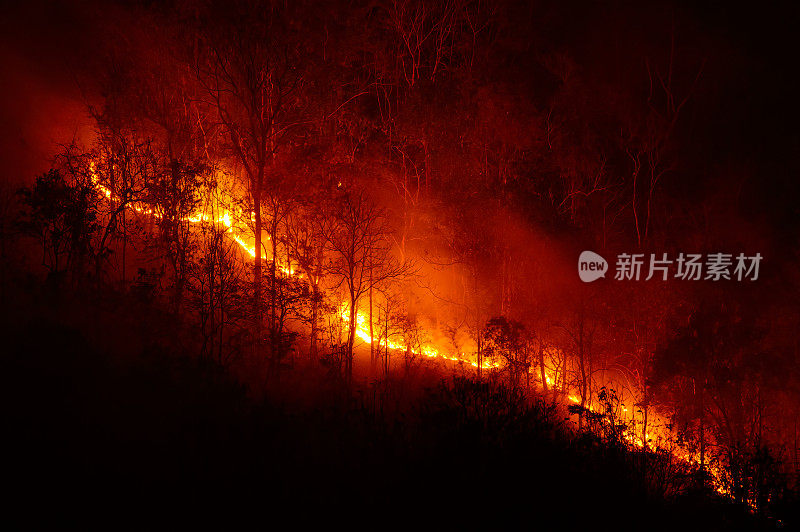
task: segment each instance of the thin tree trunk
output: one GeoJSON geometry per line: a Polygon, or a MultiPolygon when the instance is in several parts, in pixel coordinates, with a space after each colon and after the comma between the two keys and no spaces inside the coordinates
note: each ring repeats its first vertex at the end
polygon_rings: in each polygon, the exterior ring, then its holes
{"type": "Polygon", "coordinates": [[[705,456],[705,439],[704,406],[704,391],[702,385],[699,392],[700,400],[700,462],[701,472],[703,475],[703,483],[705,483],[704,475],[705,473],[705,465],[706,461],[705,456]]]}
{"type": "Polygon", "coordinates": [[[538,360],[540,368],[540,373],[542,385],[543,393],[546,397],[548,391],[548,387],[544,362],[543,344],[540,340],[539,344],[538,355],[538,360]]]}
{"type": "Polygon", "coordinates": [[[311,322],[310,345],[309,352],[312,360],[316,359],[317,351],[317,331],[318,291],[316,285],[312,285],[311,317],[311,322]]]}
{"type": "Polygon", "coordinates": [[[349,325],[348,343],[347,348],[345,366],[345,373],[346,385],[348,392],[351,390],[352,382],[353,365],[355,336],[357,324],[356,300],[355,295],[351,293],[349,314],[350,318],[349,325]]]}
{"type": "Polygon", "coordinates": [[[374,340],[373,315],[373,299],[372,276],[372,268],[370,268],[370,278],[369,301],[369,324],[370,346],[370,359],[371,371],[374,375],[376,367],[376,360],[374,340]]]}
{"type": "Polygon", "coordinates": [[[262,232],[261,202],[260,191],[260,177],[257,184],[257,190],[252,191],[253,197],[255,215],[254,262],[253,274],[254,278],[254,309],[259,328],[260,330],[261,307],[260,303],[262,282],[262,240],[261,236],[262,232]]]}
{"type": "Polygon", "coordinates": [[[122,231],[123,235],[122,258],[122,285],[124,289],[126,281],[126,262],[127,240],[127,222],[126,213],[123,209],[122,214],[122,231]]]}

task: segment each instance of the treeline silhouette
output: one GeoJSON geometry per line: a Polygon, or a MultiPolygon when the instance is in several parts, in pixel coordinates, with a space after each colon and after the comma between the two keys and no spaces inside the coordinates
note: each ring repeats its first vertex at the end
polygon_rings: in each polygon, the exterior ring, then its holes
{"type": "Polygon", "coordinates": [[[349,399],[321,387],[309,398],[308,391],[325,381],[311,370],[295,372],[282,391],[256,398],[221,366],[195,355],[196,345],[183,340],[180,320],[133,296],[113,292],[68,294],[32,284],[13,289],[16,304],[3,307],[2,383],[7,456],[6,482],[11,491],[9,516],[28,526],[50,520],[77,525],[101,524],[111,529],[231,525],[245,519],[268,526],[339,522],[356,526],[439,525],[531,526],[544,529],[733,530],[770,529],[776,525],[694,483],[688,470],[683,489],[665,495],[644,471],[654,471],[662,455],[632,451],[607,431],[577,432],[563,410],[534,394],[526,396],[502,384],[456,377],[432,384],[400,407],[379,409],[364,390],[349,399]],[[31,511],[17,503],[35,503],[31,511]]]}

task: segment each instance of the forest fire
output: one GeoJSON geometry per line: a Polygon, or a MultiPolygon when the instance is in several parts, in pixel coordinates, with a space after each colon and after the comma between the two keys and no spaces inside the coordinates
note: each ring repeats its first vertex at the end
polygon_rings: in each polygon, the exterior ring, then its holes
{"type": "MultiPolygon", "coordinates": [[[[180,218],[181,221],[192,224],[211,223],[220,225],[228,236],[236,242],[245,253],[254,258],[256,254],[253,244],[246,241],[248,230],[240,223],[234,224],[234,219],[241,220],[243,215],[240,211],[237,216],[232,217],[231,212],[226,209],[219,209],[201,203],[194,211],[180,218]],[[221,214],[214,216],[207,213],[221,210],[221,214]]],[[[120,200],[111,188],[102,183],[96,172],[96,161],[91,161],[89,166],[92,184],[105,198],[119,204],[120,200]]],[[[133,202],[127,206],[134,212],[159,219],[163,218],[163,214],[156,212],[153,208],[142,203],[133,202]]],[[[221,204],[230,205],[235,202],[222,200],[221,204]]],[[[288,269],[284,269],[284,273],[290,273],[288,269]]]]}
{"type": "MultiPolygon", "coordinates": [[[[240,223],[234,224],[233,220],[242,220],[244,215],[240,212],[235,217],[227,210],[222,209],[222,214],[214,217],[207,213],[219,210],[200,203],[195,211],[180,219],[191,224],[213,223],[221,226],[227,236],[235,241],[244,253],[254,258],[256,254],[253,244],[252,231],[240,223]]],[[[409,347],[402,343],[384,339],[373,338],[370,334],[368,322],[369,318],[363,311],[358,311],[355,330],[355,335],[367,344],[373,343],[380,347],[387,347],[391,350],[398,351],[409,351],[416,355],[421,354],[430,358],[438,358],[454,362],[467,363],[477,369],[478,363],[468,358],[466,354],[462,353],[458,356],[445,354],[432,345],[423,345],[419,349],[409,347]]],[[[92,160],[90,167],[92,182],[100,194],[110,201],[119,203],[119,199],[112,189],[102,184],[95,170],[97,165],[92,160]]],[[[133,212],[143,215],[158,218],[163,216],[151,207],[140,203],[133,203],[128,206],[133,212]]],[[[349,311],[347,302],[343,302],[337,316],[344,322],[349,322],[349,311]]],[[[499,362],[492,360],[483,360],[480,365],[484,369],[495,369],[499,367],[499,362]]],[[[290,276],[295,274],[294,268],[290,266],[280,266],[280,271],[284,274],[290,276]]],[[[237,203],[229,199],[220,203],[224,205],[229,205],[237,203]]],[[[219,197],[219,191],[215,196],[219,197]]]]}
{"type": "MultiPolygon", "coordinates": [[[[622,410],[621,420],[629,424],[629,429],[624,432],[623,437],[626,442],[635,448],[645,448],[650,446],[667,450],[680,460],[694,466],[700,465],[703,459],[698,452],[693,453],[680,446],[674,445],[675,435],[668,428],[668,423],[655,414],[650,413],[650,426],[656,433],[635,434],[635,427],[643,425],[644,412],[635,408],[632,412],[621,402],[618,407],[622,410]]],[[[474,358],[463,352],[457,355],[448,354],[431,345],[423,345],[418,348],[412,348],[402,342],[373,337],[370,331],[369,316],[360,310],[356,312],[355,335],[367,344],[373,344],[378,348],[385,348],[402,353],[407,351],[417,355],[463,364],[478,368],[479,364],[474,358]]],[[[252,243],[251,231],[241,225],[233,226],[230,212],[225,210],[221,216],[212,219],[207,213],[213,210],[201,204],[196,211],[182,219],[192,224],[209,222],[218,224],[224,228],[225,233],[237,243],[243,252],[248,254],[251,258],[256,256],[253,246],[244,239],[248,238],[252,243]]],[[[721,471],[715,466],[707,469],[711,483],[716,491],[724,495],[730,494],[721,481],[721,471]]],[[[93,171],[92,181],[100,193],[108,199],[113,201],[115,196],[112,190],[100,183],[97,176],[93,171]]],[[[502,370],[501,361],[493,359],[482,359],[479,367],[484,370],[502,370]]],[[[568,401],[575,405],[581,405],[582,401],[576,390],[567,389],[561,391],[568,401]]],[[[144,205],[132,204],[131,209],[137,213],[149,216],[160,216],[153,209],[144,205]]],[[[350,315],[347,301],[339,306],[337,317],[344,323],[349,323],[350,315]]],[[[552,386],[560,379],[545,369],[544,376],[547,386],[552,386]]],[[[280,271],[286,275],[292,276],[295,272],[291,267],[281,267],[280,271]]],[[[588,412],[596,413],[597,409],[591,400],[585,407],[588,412]]],[[[535,377],[537,368],[532,367],[527,372],[535,377]]],[[[614,383],[609,383],[608,387],[615,388],[614,383]]],[[[241,219],[243,214],[239,213],[236,219],[241,219]]],[[[229,200],[223,204],[236,203],[229,200]]],[[[641,395],[640,389],[634,392],[641,395]]]]}
{"type": "MultiPolygon", "coordinates": [[[[431,345],[423,345],[415,349],[401,342],[371,336],[368,316],[360,309],[356,314],[355,335],[367,344],[373,344],[377,347],[399,352],[408,352],[426,357],[469,365],[475,368],[500,371],[503,367],[498,359],[484,359],[479,363],[465,353],[450,355],[431,345]]],[[[248,218],[240,211],[234,217],[229,210],[206,205],[200,202],[193,211],[180,219],[193,225],[210,223],[220,226],[225,234],[235,242],[241,250],[252,258],[256,256],[251,229],[244,223],[234,221],[248,218]],[[222,212],[214,216],[208,213],[222,212]]],[[[619,407],[623,413],[621,419],[629,423],[630,429],[624,432],[624,440],[633,447],[644,448],[651,446],[655,448],[674,442],[675,436],[667,427],[667,423],[656,415],[650,414],[651,427],[655,429],[657,436],[650,432],[640,436],[635,433],[635,427],[642,424],[644,414],[639,410],[634,410],[628,418],[629,409],[620,402],[619,407]]],[[[95,172],[96,165],[93,160],[90,164],[92,183],[101,195],[111,202],[120,203],[118,196],[110,187],[103,184],[95,172]]],[[[670,445],[669,451],[678,459],[695,466],[701,464],[702,459],[697,452],[693,453],[679,446],[670,445]]],[[[141,202],[131,202],[125,206],[135,213],[160,219],[164,216],[155,209],[141,202]]],[[[721,474],[716,466],[708,470],[714,489],[724,495],[730,494],[720,479],[721,474]]],[[[562,389],[562,393],[571,404],[578,405],[584,403],[574,389],[562,389]]],[[[349,322],[349,309],[345,300],[336,315],[344,324],[349,322]]],[[[547,386],[551,387],[561,379],[546,370],[543,374],[547,386]]],[[[291,266],[283,266],[278,268],[284,275],[291,276],[295,273],[291,266]]],[[[585,406],[587,412],[596,413],[597,409],[591,401],[585,406]]],[[[238,202],[230,198],[220,201],[220,205],[232,205],[238,202]]],[[[537,368],[531,367],[527,372],[535,377],[537,368]]],[[[219,189],[214,196],[221,197],[219,189]]],[[[566,356],[562,352],[558,358],[566,356]]],[[[252,214],[249,222],[254,221],[252,214]]],[[[540,383],[537,388],[543,389],[540,383]]]]}
{"type": "Polygon", "coordinates": [[[60,526],[98,521],[137,529],[160,513],[180,515],[184,525],[231,529],[233,516],[272,527],[279,516],[301,526],[304,515],[345,516],[353,523],[427,524],[429,513],[449,526],[568,528],[767,530],[800,526],[800,268],[800,222],[795,102],[800,80],[785,69],[798,14],[791,9],[745,10],[662,1],[619,5],[475,0],[273,1],[64,2],[38,8],[11,8],[0,36],[5,95],[0,100],[0,153],[6,176],[0,188],[0,279],[4,413],[15,460],[8,475],[20,498],[44,507],[19,519],[26,529],[52,513],[60,526]]]}
{"type": "MultiPolygon", "coordinates": [[[[402,342],[373,337],[370,332],[369,316],[360,310],[356,312],[355,335],[365,343],[402,353],[408,351],[416,355],[463,364],[478,368],[479,363],[465,353],[454,355],[448,354],[431,345],[423,345],[418,348],[412,348],[402,342]]],[[[634,447],[643,448],[649,446],[659,447],[675,440],[675,436],[666,428],[668,423],[651,413],[650,426],[657,431],[657,436],[648,431],[644,436],[635,434],[635,427],[642,425],[644,414],[639,410],[633,410],[628,418],[629,409],[623,404],[618,405],[624,414],[620,417],[632,427],[624,433],[624,440],[634,447]]],[[[252,243],[251,231],[239,224],[234,226],[230,212],[224,209],[222,214],[215,218],[210,217],[207,213],[216,210],[200,204],[195,211],[182,219],[193,224],[211,222],[220,225],[228,236],[238,244],[242,251],[255,258],[255,252],[252,243]]],[[[701,464],[701,458],[697,452],[693,454],[680,447],[672,445],[669,451],[679,459],[694,465],[701,464]]],[[[116,200],[114,192],[100,182],[98,176],[94,173],[95,163],[91,162],[93,184],[103,196],[112,201],[116,200]]],[[[142,204],[132,204],[130,207],[134,212],[148,216],[161,217],[152,208],[142,204]]],[[[480,368],[484,370],[502,370],[500,360],[483,358],[480,363],[480,368]]],[[[715,488],[719,493],[728,494],[719,478],[719,471],[710,470],[710,474],[715,488]]],[[[345,300],[339,307],[338,317],[344,323],[350,322],[348,304],[345,300]]],[[[569,402],[579,406],[582,402],[575,390],[561,390],[569,402]]],[[[545,369],[544,376],[546,384],[551,387],[560,379],[545,369]]],[[[289,267],[280,267],[282,274],[291,276],[295,272],[289,267]]],[[[591,402],[585,406],[588,412],[597,412],[595,407],[591,402]]],[[[527,371],[535,377],[537,368],[532,367],[527,371]]],[[[222,203],[230,205],[236,203],[230,200],[222,203]]],[[[243,219],[240,212],[236,219],[243,219]]]]}

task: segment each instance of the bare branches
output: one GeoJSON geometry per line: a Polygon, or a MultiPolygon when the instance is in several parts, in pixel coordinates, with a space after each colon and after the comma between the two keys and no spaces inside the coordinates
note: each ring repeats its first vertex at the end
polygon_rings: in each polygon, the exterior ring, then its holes
{"type": "Polygon", "coordinates": [[[347,358],[345,366],[345,376],[348,386],[352,377],[352,361],[358,315],[358,307],[362,297],[370,290],[393,281],[397,281],[410,273],[412,266],[409,261],[399,262],[392,257],[389,242],[391,230],[382,211],[369,200],[363,192],[346,192],[334,202],[331,223],[325,226],[325,240],[330,252],[330,258],[325,271],[339,279],[346,289],[348,305],[348,329],[347,358]]]}

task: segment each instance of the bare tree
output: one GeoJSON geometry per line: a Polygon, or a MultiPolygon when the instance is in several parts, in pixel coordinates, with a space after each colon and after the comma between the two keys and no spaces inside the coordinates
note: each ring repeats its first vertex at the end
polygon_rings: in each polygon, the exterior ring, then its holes
{"type": "Polygon", "coordinates": [[[398,40],[396,53],[399,66],[405,83],[412,88],[423,75],[432,81],[442,69],[454,67],[455,59],[460,57],[471,62],[475,52],[477,36],[490,24],[489,15],[478,2],[471,2],[467,0],[449,0],[438,2],[399,0],[392,0],[387,7],[389,15],[389,22],[398,40]]]}
{"type": "Polygon", "coordinates": [[[131,230],[139,226],[136,222],[137,211],[149,212],[150,208],[142,202],[146,199],[149,185],[158,173],[158,158],[151,139],[141,135],[123,124],[121,120],[112,113],[94,113],[98,128],[98,139],[88,152],[73,144],[66,146],[56,159],[58,165],[74,182],[86,184],[99,194],[101,200],[96,203],[98,230],[92,234],[92,254],[95,265],[95,280],[99,283],[103,275],[103,268],[112,252],[114,243],[121,240],[122,246],[119,262],[122,283],[126,281],[126,254],[131,230]]]}
{"type": "Polygon", "coordinates": [[[199,207],[199,187],[216,187],[213,177],[216,167],[208,155],[203,135],[204,131],[202,124],[206,120],[194,99],[194,88],[191,78],[172,58],[169,47],[173,42],[169,35],[160,37],[161,48],[154,55],[157,59],[138,67],[138,74],[130,90],[133,94],[130,99],[143,123],[151,127],[157,143],[156,149],[160,167],[149,187],[146,202],[150,205],[157,218],[159,250],[172,272],[173,284],[173,305],[176,311],[180,310],[190,261],[191,221],[199,207]]]}
{"type": "MultiPolygon", "coordinates": [[[[587,410],[587,406],[591,404],[592,387],[594,368],[593,369],[595,343],[598,327],[597,321],[591,310],[587,301],[580,299],[577,303],[577,307],[571,312],[567,323],[561,326],[567,337],[566,351],[573,354],[572,359],[574,367],[574,380],[578,386],[579,402],[579,426],[583,421],[583,415],[587,410]]],[[[566,381],[566,370],[563,377],[566,381]]]]}
{"type": "Polygon", "coordinates": [[[255,2],[238,2],[221,10],[207,13],[208,23],[200,25],[198,39],[200,45],[193,68],[203,92],[203,100],[216,115],[218,128],[228,152],[246,176],[247,191],[251,200],[254,223],[254,262],[253,271],[255,302],[261,301],[263,217],[262,193],[277,151],[283,146],[292,127],[297,124],[298,97],[297,90],[303,79],[297,69],[297,50],[285,37],[288,26],[279,5],[263,6],[255,2]]]}
{"type": "Polygon", "coordinates": [[[359,305],[363,296],[373,287],[390,279],[402,277],[410,272],[411,264],[407,261],[399,262],[392,257],[389,241],[392,232],[382,211],[365,196],[364,192],[345,192],[335,203],[333,221],[326,229],[326,240],[331,254],[327,268],[329,273],[339,279],[339,286],[344,285],[347,299],[348,331],[344,365],[345,381],[348,388],[352,385],[353,351],[356,334],[359,305]]]}
{"type": "Polygon", "coordinates": [[[201,355],[210,359],[214,358],[221,364],[226,362],[230,355],[229,350],[225,350],[225,340],[231,327],[236,327],[240,321],[248,317],[249,313],[246,309],[246,291],[249,286],[244,273],[244,265],[236,242],[226,236],[228,228],[216,222],[221,212],[229,207],[221,203],[212,190],[206,193],[204,199],[204,215],[194,229],[198,252],[190,261],[187,279],[190,297],[189,302],[197,312],[202,340],[201,355]]]}
{"type": "Polygon", "coordinates": [[[632,196],[631,203],[637,240],[640,246],[647,240],[650,230],[655,190],[662,178],[675,169],[676,158],[672,154],[673,148],[674,132],[682,111],[692,96],[703,71],[704,62],[683,89],[679,88],[676,72],[675,29],[671,33],[670,49],[666,68],[658,68],[648,59],[645,63],[648,81],[648,91],[645,110],[638,116],[630,120],[623,128],[624,148],[631,162],[631,172],[632,196]]]}
{"type": "Polygon", "coordinates": [[[324,267],[323,259],[325,251],[325,242],[326,228],[329,221],[326,214],[322,209],[326,203],[321,196],[311,196],[298,207],[288,214],[285,220],[284,234],[282,241],[290,258],[298,263],[299,269],[298,274],[306,278],[310,292],[309,297],[310,314],[308,318],[310,326],[310,337],[309,354],[312,359],[318,355],[318,350],[320,311],[324,303],[323,284],[326,271],[324,267]]]}

